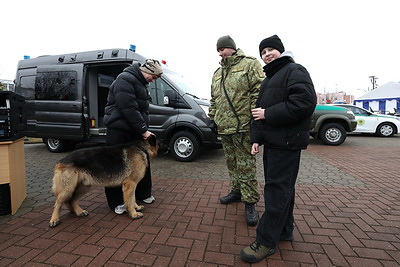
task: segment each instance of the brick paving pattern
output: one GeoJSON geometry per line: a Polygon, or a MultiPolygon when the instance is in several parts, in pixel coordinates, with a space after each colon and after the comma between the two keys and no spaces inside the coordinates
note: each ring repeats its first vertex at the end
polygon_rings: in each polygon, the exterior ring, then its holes
{"type": "MultiPolygon", "coordinates": [[[[294,242],[281,242],[276,253],[260,263],[251,265],[241,261],[239,251],[252,242],[255,236],[255,227],[248,227],[245,222],[243,203],[224,205],[218,204],[218,198],[229,191],[229,181],[222,151],[205,151],[197,162],[179,163],[166,154],[155,159],[152,164],[154,195],[157,199],[152,205],[145,204],[144,219],[132,220],[126,215],[117,215],[107,208],[103,188],[95,188],[84,197],[82,204],[90,213],[89,217],[79,218],[68,213],[64,206],[61,215],[62,224],[53,229],[48,227],[54,199],[50,191],[54,163],[66,154],[49,154],[43,144],[25,144],[28,197],[16,214],[0,216],[0,266],[311,266],[400,266],[400,176],[399,172],[400,156],[400,136],[381,138],[365,136],[349,136],[345,143],[336,147],[322,145],[312,140],[308,149],[303,154],[296,192],[295,218],[296,222],[294,242]]],[[[262,165],[259,157],[257,172],[261,194],[263,186],[262,165]]],[[[262,213],[265,204],[261,200],[256,209],[262,213]]]]}

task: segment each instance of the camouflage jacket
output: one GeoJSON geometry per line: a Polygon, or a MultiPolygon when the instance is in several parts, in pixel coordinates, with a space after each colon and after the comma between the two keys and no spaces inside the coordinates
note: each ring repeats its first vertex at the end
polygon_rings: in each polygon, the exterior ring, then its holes
{"type": "Polygon", "coordinates": [[[212,79],[211,92],[211,105],[209,109],[210,120],[214,120],[218,128],[218,133],[224,135],[250,131],[251,109],[255,107],[255,104],[259,94],[259,89],[262,82],[265,77],[261,64],[253,57],[247,56],[239,48],[234,55],[221,60],[220,66],[215,72],[212,79]],[[236,116],[229,103],[224,92],[224,86],[236,112],[236,116]]]}

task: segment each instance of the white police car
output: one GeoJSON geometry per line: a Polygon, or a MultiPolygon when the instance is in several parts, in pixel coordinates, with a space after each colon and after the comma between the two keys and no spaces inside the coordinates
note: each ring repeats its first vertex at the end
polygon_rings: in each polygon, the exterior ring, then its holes
{"type": "Polygon", "coordinates": [[[395,134],[399,133],[400,127],[400,117],[393,116],[389,115],[377,114],[371,112],[363,108],[354,105],[346,104],[334,104],[335,106],[339,106],[344,107],[352,111],[355,116],[357,121],[357,125],[356,130],[352,133],[372,133],[382,137],[389,137],[395,134]]]}

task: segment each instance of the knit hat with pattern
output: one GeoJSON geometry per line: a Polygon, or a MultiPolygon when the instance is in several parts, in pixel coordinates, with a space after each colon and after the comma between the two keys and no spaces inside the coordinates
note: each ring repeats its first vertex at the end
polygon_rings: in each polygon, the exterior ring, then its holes
{"type": "Polygon", "coordinates": [[[144,72],[150,74],[158,76],[160,76],[163,72],[162,68],[158,60],[151,59],[147,59],[145,62],[139,69],[144,72]]]}

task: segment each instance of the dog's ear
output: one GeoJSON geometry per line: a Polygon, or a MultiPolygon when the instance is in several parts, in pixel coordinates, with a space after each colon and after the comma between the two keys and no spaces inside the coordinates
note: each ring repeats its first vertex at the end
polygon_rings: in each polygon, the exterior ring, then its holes
{"type": "Polygon", "coordinates": [[[157,142],[156,136],[155,135],[151,135],[147,140],[150,145],[152,146],[156,146],[157,142]]]}

